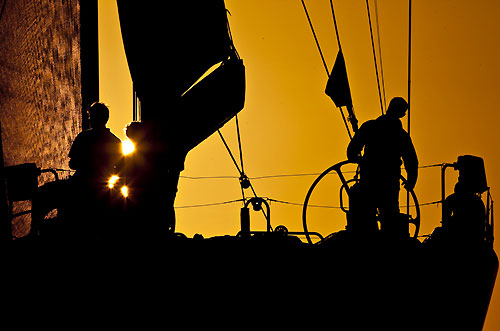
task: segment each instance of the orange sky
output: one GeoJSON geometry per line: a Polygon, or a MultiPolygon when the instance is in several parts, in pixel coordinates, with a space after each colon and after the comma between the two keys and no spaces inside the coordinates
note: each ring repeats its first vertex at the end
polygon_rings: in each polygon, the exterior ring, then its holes
{"type": "MultiPolygon", "coordinates": [[[[239,115],[245,170],[249,177],[284,174],[320,173],[334,163],[344,160],[348,137],[338,110],[324,93],[327,77],[310,31],[300,0],[226,0],[235,45],[246,66],[247,80],[246,105],[239,115]]],[[[459,155],[470,154],[484,157],[488,181],[494,199],[498,197],[500,157],[497,146],[500,141],[499,119],[500,35],[500,4],[495,0],[462,1],[452,0],[413,0],[411,120],[411,134],[421,165],[455,162],[459,155]]],[[[361,123],[380,114],[380,109],[365,1],[335,0],[334,4],[356,115],[361,123]]],[[[132,88],[121,41],[115,0],[100,0],[100,99],[109,104],[112,110],[109,128],[123,139],[123,128],[132,118],[132,88]]],[[[408,15],[407,1],[385,0],[378,3],[384,79],[387,99],[397,96],[407,97],[408,15]]],[[[177,230],[189,236],[200,233],[207,237],[219,235],[235,235],[239,229],[239,202],[220,206],[177,209],[177,230]]],[[[176,207],[229,201],[242,198],[238,179],[193,179],[181,178],[176,207]]],[[[189,152],[183,176],[238,176],[237,172],[218,135],[214,135],[189,152]]],[[[303,176],[253,180],[253,184],[259,196],[302,204],[315,176],[303,176]]],[[[338,49],[328,0],[308,0],[306,3],[330,71],[338,49]]],[[[335,209],[312,209],[309,214],[309,229],[327,235],[346,226],[343,213],[335,209]]],[[[440,168],[420,169],[416,192],[421,203],[440,200],[440,168]]],[[[271,203],[272,226],[283,224],[291,231],[301,231],[301,206],[271,203]]],[[[338,206],[339,183],[335,176],[330,176],[318,186],[309,203],[338,206]]],[[[430,234],[439,223],[440,206],[422,206],[422,221],[421,234],[430,234]]],[[[500,292],[496,289],[484,330],[500,329],[500,292]]],[[[238,154],[235,124],[232,120],[221,130],[234,153],[238,154]]],[[[252,230],[265,230],[265,222],[261,214],[251,212],[252,230]]],[[[457,177],[450,169],[447,189],[450,194],[457,177]]],[[[375,22],[375,1],[371,0],[372,22],[375,22]]],[[[496,237],[500,238],[500,231],[497,225],[496,237]]],[[[495,250],[500,247],[497,240],[495,250]]]]}

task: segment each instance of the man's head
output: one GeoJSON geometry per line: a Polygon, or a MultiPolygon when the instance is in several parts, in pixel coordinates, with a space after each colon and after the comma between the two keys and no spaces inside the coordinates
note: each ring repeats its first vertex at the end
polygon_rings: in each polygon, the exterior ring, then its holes
{"type": "Polygon", "coordinates": [[[406,112],[408,109],[408,104],[404,98],[400,97],[394,97],[390,102],[390,103],[386,112],[388,116],[393,116],[399,118],[401,118],[405,116],[406,112]]]}
{"type": "Polygon", "coordinates": [[[99,102],[94,102],[90,107],[88,111],[88,112],[90,123],[91,128],[105,127],[107,122],[109,118],[109,110],[107,106],[103,103],[99,102]]]}
{"type": "Polygon", "coordinates": [[[141,122],[133,121],[126,126],[125,131],[126,136],[131,140],[136,143],[143,142],[146,138],[147,134],[146,130],[147,130],[145,125],[141,122]]]}

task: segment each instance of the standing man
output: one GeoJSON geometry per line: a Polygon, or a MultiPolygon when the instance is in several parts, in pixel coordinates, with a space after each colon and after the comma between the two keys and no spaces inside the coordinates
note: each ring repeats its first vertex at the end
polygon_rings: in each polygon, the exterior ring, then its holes
{"type": "Polygon", "coordinates": [[[106,126],[109,119],[109,109],[104,103],[94,102],[88,110],[90,129],[81,132],[75,139],[69,153],[69,166],[76,171],[72,178],[72,200],[69,204],[71,212],[69,222],[71,222],[70,230],[73,235],[84,238],[101,240],[112,235],[116,224],[116,218],[111,207],[111,199],[107,184],[108,178],[117,173],[116,166],[122,157],[122,149],[121,140],[114,135],[106,126]]]}
{"type": "Polygon", "coordinates": [[[115,173],[115,167],[122,157],[121,148],[121,140],[114,135],[106,126],[109,119],[109,109],[104,103],[96,102],[89,108],[88,113],[91,129],[81,132],[75,139],[69,153],[70,160],[69,163],[70,168],[76,170],[74,179],[86,185],[99,185],[107,182],[108,178],[115,173]]]}
{"type": "Polygon", "coordinates": [[[105,104],[96,102],[89,108],[88,112],[91,129],[83,131],[76,137],[71,147],[69,154],[70,159],[69,166],[76,171],[74,175],[68,179],[46,183],[36,190],[32,203],[32,221],[30,237],[37,237],[40,222],[48,212],[55,208],[64,210],[66,234],[73,238],[88,239],[101,239],[99,233],[104,233],[112,231],[112,219],[114,215],[110,212],[109,195],[106,184],[111,175],[115,174],[115,168],[122,156],[121,149],[121,142],[106,126],[109,116],[109,109],[105,104]]]}
{"type": "Polygon", "coordinates": [[[407,174],[407,182],[405,186],[407,190],[413,190],[417,180],[418,172],[418,159],[411,138],[403,128],[400,118],[404,117],[408,108],[407,102],[402,97],[396,97],[391,100],[386,113],[376,119],[365,122],[356,133],[347,148],[347,156],[349,160],[360,162],[360,189],[363,200],[367,205],[369,212],[374,214],[378,208],[383,230],[401,229],[404,224],[399,224],[399,198],[401,167],[403,161],[407,174]]]}

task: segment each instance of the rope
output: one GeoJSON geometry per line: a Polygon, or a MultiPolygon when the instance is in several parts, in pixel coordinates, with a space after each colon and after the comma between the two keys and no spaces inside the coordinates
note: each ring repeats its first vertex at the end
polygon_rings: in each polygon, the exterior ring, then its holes
{"type": "Polygon", "coordinates": [[[235,116],[237,133],[238,142],[240,158],[241,167],[241,171],[244,175],[244,167],[242,150],[242,146],[240,132],[238,117],[237,113],[235,116]]]}
{"type": "Polygon", "coordinates": [[[242,201],[246,201],[243,199],[239,199],[235,200],[231,200],[229,201],[212,203],[202,204],[193,205],[179,206],[173,207],[176,209],[196,208],[201,207],[217,206],[229,204],[242,201]]]}
{"type": "MultiPolygon", "coordinates": [[[[250,180],[257,180],[277,178],[301,177],[312,176],[317,176],[321,173],[301,173],[299,174],[286,174],[266,175],[253,177],[249,177],[250,180]]],[[[216,179],[238,179],[238,177],[234,176],[186,176],[182,175],[179,177],[186,179],[193,180],[216,179]]],[[[418,168],[421,169],[437,167],[441,167],[443,165],[441,164],[435,164],[419,166],[418,168]]],[[[351,171],[343,171],[343,173],[356,173],[356,169],[351,171]]],[[[331,173],[327,175],[336,175],[335,173],[331,173]]]]}
{"type": "Polygon", "coordinates": [[[325,60],[318,40],[313,26],[308,12],[305,4],[304,0],[301,0],[305,13],[309,23],[310,28],[312,32],[314,39],[316,43],[317,48],[321,57],[322,61],[323,64],[327,74],[328,77],[329,75],[329,71],[325,60]]]}
{"type": "MultiPolygon", "coordinates": [[[[311,30],[318,50],[324,67],[328,77],[330,77],[330,73],[325,60],[318,40],[311,20],[306,6],[304,0],[301,0],[302,5],[308,21],[311,30]]],[[[340,52],[341,50],[340,38],[339,35],[332,0],[330,0],[330,3],[333,20],[337,39],[339,50],[340,52]]],[[[349,128],[346,118],[343,111],[341,107],[338,107],[341,113],[343,121],[347,130],[350,139],[352,139],[352,135],[349,128]]]]}
{"type": "MultiPolygon", "coordinates": [[[[240,168],[232,152],[222,134],[220,130],[217,130],[221,139],[225,146],[230,156],[240,175],[240,177],[243,177],[244,174],[240,168]]],[[[245,195],[243,187],[241,187],[241,191],[243,200],[245,199],[245,195]]]]}
{"type": "MultiPolygon", "coordinates": [[[[243,179],[244,175],[246,178],[246,175],[244,171],[244,166],[242,148],[241,139],[239,126],[238,115],[236,114],[235,116],[237,133],[238,143],[240,159],[241,169],[241,179],[243,179]]],[[[240,185],[243,199],[245,199],[245,194],[243,186],[240,185]]]]}
{"type": "Polygon", "coordinates": [[[233,162],[237,169],[240,174],[240,175],[244,175],[243,174],[232,152],[222,134],[220,130],[217,130],[218,133],[228,152],[233,162]]]}
{"type": "MultiPolygon", "coordinates": [[[[335,31],[339,50],[340,53],[342,53],[342,49],[338,30],[333,4],[333,0],[330,0],[330,5],[333,21],[335,31]]],[[[340,107],[338,107],[339,109],[344,123],[349,137],[352,141],[352,135],[349,128],[343,109],[340,107]]]]}
{"type": "Polygon", "coordinates": [[[378,6],[378,2],[379,1],[375,0],[375,15],[377,31],[378,52],[379,52],[380,71],[382,87],[382,92],[384,104],[384,109],[387,109],[386,100],[386,96],[384,78],[383,69],[382,54],[381,47],[380,28],[379,23],[378,6]]]}
{"type": "MultiPolygon", "coordinates": [[[[231,200],[227,201],[210,203],[180,206],[174,207],[177,209],[184,209],[193,208],[208,207],[225,205],[243,201],[246,199],[237,199],[235,200],[231,200]]],[[[293,202],[281,200],[270,198],[264,198],[268,201],[286,205],[298,206],[302,207],[304,203],[293,202]]],[[[308,207],[328,209],[341,209],[341,206],[323,205],[308,205],[308,207]]],[[[427,206],[440,204],[443,202],[440,200],[436,201],[419,204],[421,206],[427,206]]],[[[408,207],[415,207],[415,205],[411,205],[408,207]]],[[[407,207],[406,205],[399,207],[407,207]]]]}
{"type": "MultiPolygon", "coordinates": [[[[223,142],[233,162],[237,169],[240,174],[240,178],[246,176],[242,171],[238,165],[235,158],[234,157],[232,152],[219,129],[217,130],[221,139],[223,142]]],[[[258,196],[251,182],[249,182],[250,186],[251,189],[255,197],[259,197],[258,196]]],[[[245,200],[245,196],[243,187],[241,187],[242,194],[243,198],[243,202],[245,200]]],[[[264,210],[265,209],[261,209],[264,216],[267,220],[267,216],[264,210]]]]}
{"type": "MultiPolygon", "coordinates": [[[[290,202],[281,200],[279,200],[268,198],[269,201],[284,204],[298,206],[303,206],[303,203],[290,202]]],[[[342,208],[338,206],[320,205],[312,205],[308,204],[308,207],[320,208],[331,209],[340,209],[342,208]]]]}
{"type": "Polygon", "coordinates": [[[339,50],[343,49],[341,47],[341,46],[339,34],[336,21],[335,12],[334,14],[333,0],[330,0],[330,4],[333,20],[335,30],[338,44],[339,50]]]}
{"type": "Polygon", "coordinates": [[[381,109],[382,114],[384,114],[384,110],[382,98],[381,87],[379,77],[375,48],[374,41],[372,25],[369,4],[369,0],[366,0],[367,11],[371,38],[372,49],[374,60],[375,69],[377,81],[379,97],[381,109]]]}

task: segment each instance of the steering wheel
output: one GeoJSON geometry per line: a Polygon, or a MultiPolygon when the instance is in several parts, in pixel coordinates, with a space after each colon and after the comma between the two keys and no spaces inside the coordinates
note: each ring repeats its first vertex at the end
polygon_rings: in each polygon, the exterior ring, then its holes
{"type": "MultiPolygon", "coordinates": [[[[328,174],[333,171],[335,171],[342,183],[340,198],[341,204],[341,208],[346,214],[348,210],[344,208],[343,204],[342,195],[342,191],[344,188],[349,196],[350,192],[349,183],[356,180],[354,179],[346,180],[342,172],[341,167],[348,164],[359,164],[359,162],[349,160],[345,160],[331,166],[318,176],[309,189],[304,202],[302,214],[303,225],[304,233],[309,244],[312,244],[312,240],[311,240],[307,226],[307,208],[310,197],[315,188],[320,181],[328,174]]],[[[416,211],[416,217],[409,216],[408,222],[415,225],[415,231],[412,238],[416,238],[418,235],[420,227],[420,209],[417,197],[414,190],[406,190],[411,195],[416,211]]],[[[401,179],[404,185],[408,181],[401,175],[401,179]]]]}

